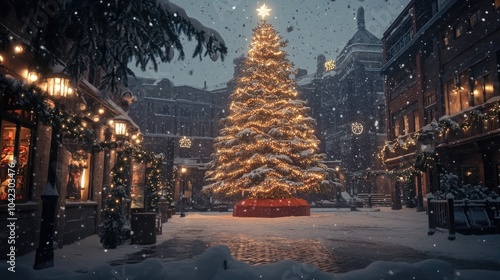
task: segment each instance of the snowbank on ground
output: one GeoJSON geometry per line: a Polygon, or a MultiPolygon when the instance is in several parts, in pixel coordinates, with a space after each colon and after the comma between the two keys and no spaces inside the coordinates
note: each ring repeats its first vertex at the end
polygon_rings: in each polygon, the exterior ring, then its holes
{"type": "Polygon", "coordinates": [[[169,263],[165,264],[159,258],[151,258],[139,263],[112,267],[106,264],[97,266],[85,273],[78,273],[59,267],[50,268],[41,270],[35,270],[25,265],[17,265],[14,272],[9,272],[5,263],[0,264],[0,279],[28,279],[47,280],[70,279],[74,280],[87,279],[99,280],[103,279],[166,280],[263,280],[296,280],[303,279],[326,280],[334,279],[343,280],[375,280],[383,279],[387,280],[414,279],[422,280],[441,279],[473,280],[477,279],[488,280],[500,279],[500,271],[472,270],[456,270],[449,264],[443,261],[430,259],[413,264],[401,262],[387,262],[377,261],[362,269],[340,274],[334,274],[323,272],[309,265],[289,260],[281,261],[273,264],[253,266],[233,258],[228,247],[220,245],[210,248],[196,259],[169,263]]]}

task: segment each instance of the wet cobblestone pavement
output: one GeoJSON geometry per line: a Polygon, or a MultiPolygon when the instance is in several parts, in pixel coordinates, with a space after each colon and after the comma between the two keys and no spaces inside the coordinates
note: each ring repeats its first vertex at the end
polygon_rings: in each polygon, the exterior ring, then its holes
{"type": "Polygon", "coordinates": [[[252,265],[271,264],[285,259],[289,259],[309,264],[325,272],[342,273],[363,268],[375,261],[401,261],[411,263],[433,258],[441,259],[448,262],[457,269],[480,269],[499,270],[499,264],[491,262],[468,260],[429,255],[407,247],[389,244],[382,244],[374,242],[358,242],[336,239],[328,239],[321,241],[305,239],[293,240],[285,238],[271,236],[257,239],[243,234],[220,234],[216,236],[202,235],[198,232],[185,231],[180,235],[159,244],[152,246],[137,253],[128,256],[127,259],[114,261],[109,264],[118,265],[126,263],[136,263],[151,257],[160,258],[166,263],[174,261],[192,259],[200,255],[209,247],[217,245],[225,245],[229,247],[234,258],[252,265]],[[187,238],[195,233],[197,238],[187,238]]]}

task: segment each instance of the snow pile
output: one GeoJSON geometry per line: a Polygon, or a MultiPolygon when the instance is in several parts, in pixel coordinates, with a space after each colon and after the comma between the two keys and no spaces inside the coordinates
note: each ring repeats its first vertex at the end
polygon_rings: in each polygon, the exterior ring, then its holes
{"type": "Polygon", "coordinates": [[[479,279],[486,280],[500,279],[500,271],[470,270],[462,271],[456,270],[448,263],[438,260],[427,260],[414,264],[399,262],[375,262],[363,269],[341,274],[332,274],[321,271],[309,265],[287,260],[267,265],[252,266],[241,261],[234,259],[231,255],[228,247],[220,245],[210,248],[203,254],[196,259],[185,261],[180,261],[164,264],[159,258],[150,258],[140,263],[117,266],[113,267],[106,264],[97,266],[85,273],[78,273],[60,267],[56,267],[37,271],[25,265],[17,265],[15,273],[9,272],[5,263],[0,264],[0,279],[36,279],[40,280],[59,279],[113,279],[184,280],[250,280],[254,279],[285,280],[305,279],[324,280],[334,279],[343,280],[368,280],[383,279],[387,280],[412,279],[424,280],[429,279],[446,279],[469,280],[479,279]]]}

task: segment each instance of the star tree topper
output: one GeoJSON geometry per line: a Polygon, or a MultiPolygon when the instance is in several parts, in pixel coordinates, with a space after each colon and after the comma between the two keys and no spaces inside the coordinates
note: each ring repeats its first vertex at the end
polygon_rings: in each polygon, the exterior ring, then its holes
{"type": "Polygon", "coordinates": [[[263,20],[265,17],[270,15],[270,13],[268,13],[272,10],[270,9],[264,4],[259,8],[255,10],[259,11],[258,12],[258,15],[262,17],[263,20]]]}

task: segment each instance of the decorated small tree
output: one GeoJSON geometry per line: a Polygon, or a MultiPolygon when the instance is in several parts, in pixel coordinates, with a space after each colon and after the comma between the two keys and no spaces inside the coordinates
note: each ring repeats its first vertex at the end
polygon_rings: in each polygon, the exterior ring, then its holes
{"type": "MultiPolygon", "coordinates": [[[[206,174],[211,183],[207,188],[215,194],[235,198],[268,199],[286,199],[296,197],[300,194],[333,187],[333,181],[327,179],[328,168],[320,162],[324,156],[318,153],[319,142],[314,133],[315,120],[308,115],[309,109],[304,101],[300,100],[295,81],[291,79],[293,63],[289,62],[283,49],[287,43],[283,41],[271,24],[262,20],[253,32],[253,39],[236,88],[230,97],[230,112],[228,117],[222,120],[224,127],[220,131],[220,136],[216,138],[209,170],[206,174]]],[[[264,17],[270,11],[264,6],[257,11],[264,17]]]]}

